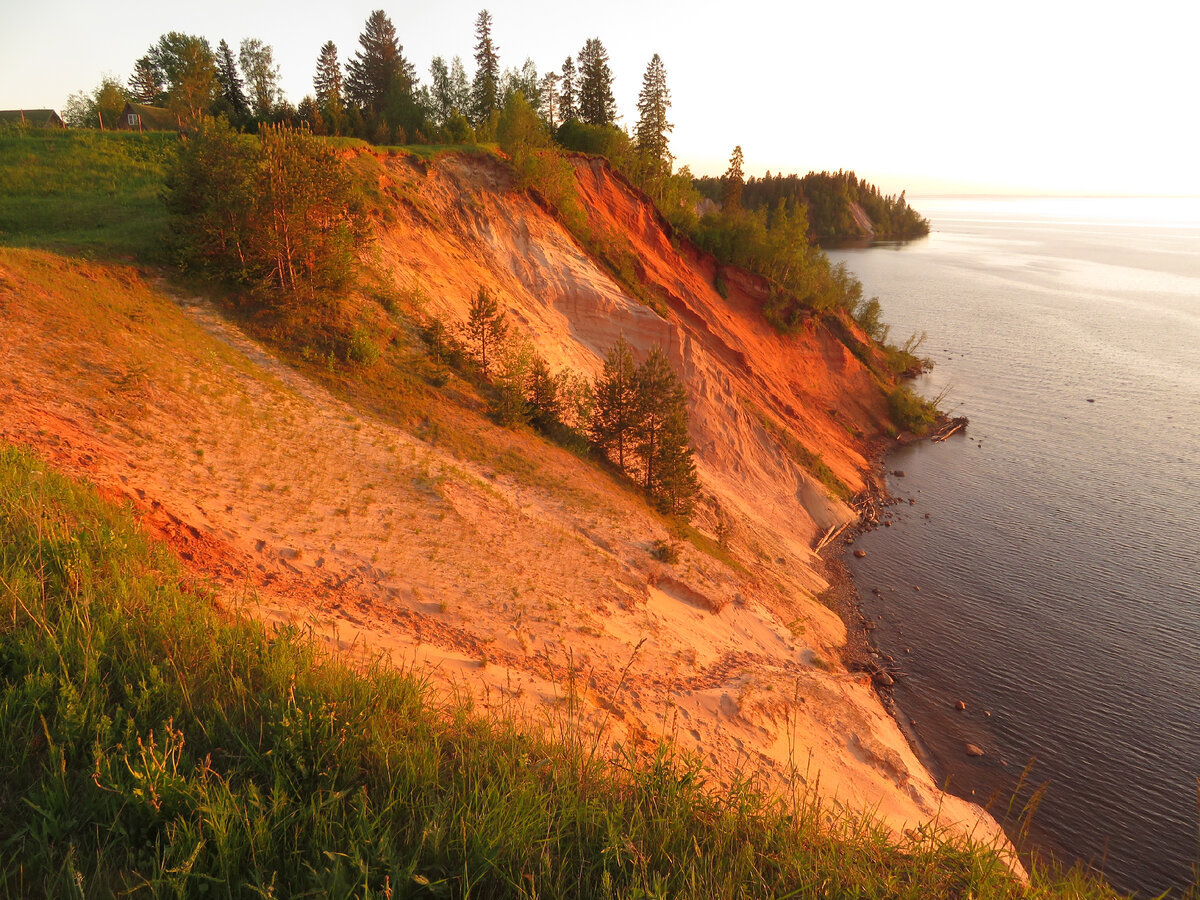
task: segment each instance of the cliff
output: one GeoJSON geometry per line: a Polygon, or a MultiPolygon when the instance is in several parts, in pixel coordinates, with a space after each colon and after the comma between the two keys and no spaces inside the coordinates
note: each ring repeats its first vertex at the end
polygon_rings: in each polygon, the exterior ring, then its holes
{"type": "Polygon", "coordinates": [[[467,385],[415,386],[407,373],[418,350],[404,341],[404,326],[361,297],[357,315],[393,337],[378,364],[355,377],[285,364],[205,299],[167,288],[152,272],[31,251],[0,250],[0,353],[7,362],[0,380],[1,438],[35,447],[52,464],[130,502],[193,570],[221,586],[226,603],[273,621],[305,623],[345,650],[387,654],[398,664],[426,666],[435,680],[537,723],[569,689],[580,691],[583,718],[616,745],[643,746],[664,735],[701,755],[720,779],[756,771],[771,785],[807,784],[836,806],[875,812],[897,830],[933,819],[984,840],[1003,840],[983,811],[942,793],[914,756],[866,677],[841,666],[844,624],[817,599],[829,584],[813,545],[822,533],[854,515],[812,471],[816,457],[852,492],[866,485],[868,445],[889,426],[885,396],[875,377],[819,317],[789,339],[778,336],[758,313],[769,286],[748,273],[724,268],[672,232],[650,203],[598,159],[572,162],[590,233],[627,252],[641,293],[658,301],[665,316],[643,303],[538,200],[513,188],[506,165],[493,158],[449,155],[430,165],[398,154],[374,160],[380,200],[371,264],[442,319],[458,322],[482,284],[501,299],[515,324],[553,364],[594,376],[608,347],[622,333],[640,355],[661,344],[687,385],[696,458],[704,495],[691,532],[663,519],[613,476],[528,432],[507,431],[489,423],[467,385]],[[656,541],[679,541],[679,561],[667,564],[651,555],[656,541]]]}

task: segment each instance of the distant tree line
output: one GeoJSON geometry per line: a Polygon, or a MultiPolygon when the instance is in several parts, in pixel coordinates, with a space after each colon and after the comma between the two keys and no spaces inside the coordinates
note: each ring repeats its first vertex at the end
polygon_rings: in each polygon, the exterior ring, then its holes
{"type": "MultiPolygon", "coordinates": [[[[747,210],[767,210],[769,227],[775,211],[780,209],[805,207],[807,214],[810,237],[817,240],[842,239],[867,236],[852,214],[852,204],[858,204],[871,220],[875,237],[905,239],[923,236],[929,233],[929,223],[908,205],[903,191],[898,195],[884,195],[876,186],[856,177],[855,172],[839,171],[835,173],[811,172],[804,176],[766,173],[763,178],[748,178],[740,192],[740,201],[747,210]]],[[[709,199],[721,202],[726,185],[725,178],[704,177],[695,180],[697,189],[709,199]]]]}

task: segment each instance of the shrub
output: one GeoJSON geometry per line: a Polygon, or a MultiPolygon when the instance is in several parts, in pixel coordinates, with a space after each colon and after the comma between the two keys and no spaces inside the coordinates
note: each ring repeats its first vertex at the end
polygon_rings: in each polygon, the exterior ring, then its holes
{"type": "Polygon", "coordinates": [[[908,384],[900,384],[888,394],[889,407],[892,417],[899,426],[918,435],[924,435],[938,419],[940,415],[936,400],[928,400],[918,395],[908,384]]]}

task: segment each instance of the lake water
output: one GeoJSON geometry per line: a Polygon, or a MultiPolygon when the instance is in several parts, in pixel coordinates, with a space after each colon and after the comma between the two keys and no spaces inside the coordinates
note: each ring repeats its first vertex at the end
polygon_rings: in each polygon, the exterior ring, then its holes
{"type": "Polygon", "coordinates": [[[934,228],[929,238],[907,244],[830,252],[861,278],[868,296],[879,295],[894,338],[927,331],[923,349],[937,367],[917,385],[928,396],[946,390],[945,410],[971,418],[967,433],[901,450],[889,457],[889,486],[902,503],[892,508],[894,524],[857,540],[868,556],[851,562],[865,611],[878,620],[877,641],[902,673],[895,697],[951,791],[985,802],[1002,815],[1015,793],[1018,807],[1037,785],[1047,785],[1031,831],[1035,844],[1099,867],[1121,889],[1149,894],[1190,883],[1200,850],[1197,808],[1200,771],[1200,199],[912,199],[934,228]],[[982,759],[965,755],[967,741],[986,750],[982,759]]]}

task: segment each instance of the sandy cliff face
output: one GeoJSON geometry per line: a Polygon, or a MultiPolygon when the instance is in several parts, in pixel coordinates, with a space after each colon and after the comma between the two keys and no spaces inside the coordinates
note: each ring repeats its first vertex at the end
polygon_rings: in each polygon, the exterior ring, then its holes
{"type": "Polygon", "coordinates": [[[437,315],[459,321],[481,285],[491,289],[550,363],[595,375],[607,348],[622,333],[641,354],[661,344],[687,384],[697,461],[705,495],[695,524],[728,548],[715,555],[681,542],[679,562],[667,565],[651,557],[652,542],[670,538],[665,521],[611,476],[531,434],[500,429],[466,406],[447,412],[471,444],[374,416],[272,358],[202,299],[173,296],[135,271],[24,251],[0,250],[0,437],[36,447],[49,462],[134,503],[187,564],[219,586],[225,602],[273,620],[304,622],[344,650],[388,653],[398,664],[428,665],[431,678],[534,722],[562,723],[564,692],[574,689],[582,700],[579,724],[603,746],[648,747],[663,736],[702,756],[720,781],[757,773],[775,788],[817,787],[829,803],[876,812],[897,829],[932,819],[985,840],[1000,839],[998,827],[979,810],[939,791],[881,705],[868,678],[840,666],[843,623],[815,599],[827,582],[811,546],[827,528],[852,516],[781,444],[783,431],[823,460],[852,490],[866,479],[865,445],[885,424],[885,399],[864,365],[816,320],[794,338],[779,338],[758,314],[767,287],[749,274],[722,270],[727,299],[716,293],[716,263],[676,237],[639,194],[598,161],[574,162],[592,230],[628,244],[645,287],[667,307],[665,318],[638,301],[535,200],[512,189],[505,166],[493,159],[450,156],[428,167],[397,156],[382,159],[379,262],[400,286],[420,286],[437,315]]]}
{"type": "MultiPolygon", "coordinates": [[[[864,441],[879,434],[886,415],[884,399],[868,369],[826,328],[815,320],[796,337],[781,338],[759,314],[768,286],[750,274],[732,268],[722,273],[727,298],[718,295],[716,261],[672,235],[654,207],[600,160],[576,159],[577,180],[592,232],[627,249],[648,292],[666,303],[670,313],[665,319],[637,300],[550,215],[526,195],[514,192],[502,164],[487,158],[446,158],[426,172],[400,157],[387,161],[387,173],[409,196],[383,234],[384,254],[399,281],[419,285],[431,295],[436,313],[460,321],[480,284],[494,292],[552,365],[568,366],[591,375],[598,373],[604,353],[622,333],[641,356],[656,344],[663,347],[688,386],[693,439],[704,488],[751,530],[759,532],[804,559],[816,536],[851,516],[778,441],[782,429],[823,460],[852,491],[864,486],[864,441]]],[[[820,590],[820,578],[812,578],[810,588],[820,590]]]]}

